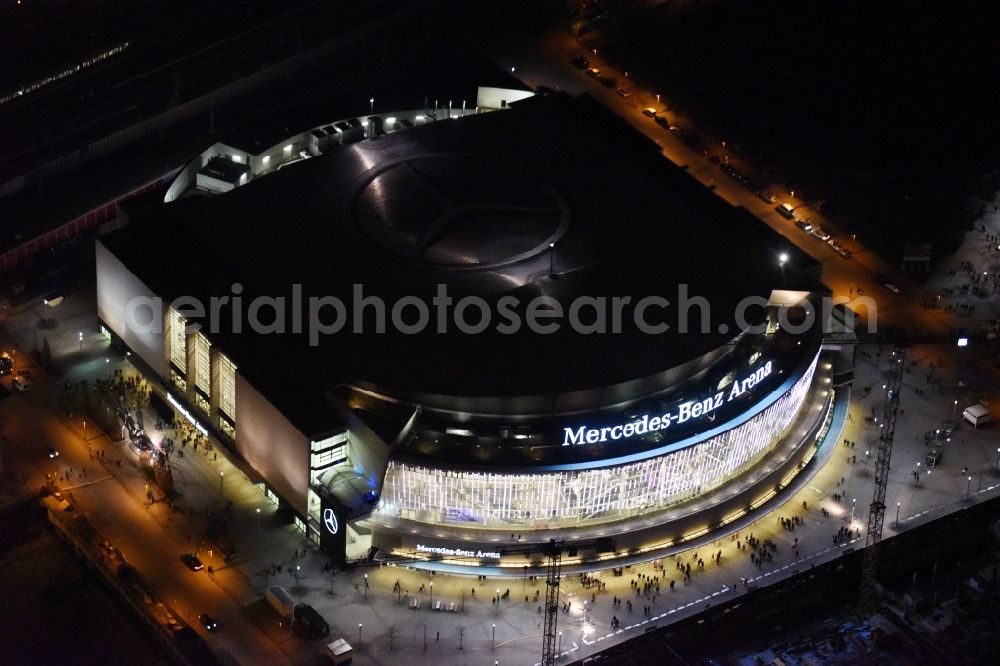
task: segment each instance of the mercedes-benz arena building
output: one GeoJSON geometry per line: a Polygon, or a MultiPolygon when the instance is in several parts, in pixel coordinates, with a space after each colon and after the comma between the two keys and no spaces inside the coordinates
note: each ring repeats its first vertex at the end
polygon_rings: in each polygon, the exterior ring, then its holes
{"type": "Polygon", "coordinates": [[[530,545],[563,539],[592,565],[613,565],[616,558],[656,553],[714,531],[762,509],[807,465],[829,423],[833,393],[821,343],[818,265],[744,209],[732,207],[662,157],[657,146],[589,99],[554,95],[518,101],[508,110],[434,122],[332,149],[214,197],[188,196],[132,215],[129,225],[97,242],[98,308],[102,325],[134,354],[185,415],[212,433],[270,498],[288,508],[299,526],[336,558],[367,556],[373,547],[447,569],[490,565],[521,575],[523,565],[540,560],[530,545]],[[616,552],[598,552],[595,542],[611,537],[616,552]],[[135,305],[162,301],[162,311],[135,305]]]}

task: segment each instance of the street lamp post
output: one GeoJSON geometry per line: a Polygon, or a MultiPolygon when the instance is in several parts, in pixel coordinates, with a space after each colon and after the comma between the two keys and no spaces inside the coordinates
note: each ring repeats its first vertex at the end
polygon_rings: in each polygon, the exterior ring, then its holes
{"type": "Polygon", "coordinates": [[[549,277],[552,278],[554,274],[554,242],[550,242],[549,245],[550,269],[549,273],[549,277]]]}
{"type": "MultiPolygon", "coordinates": [[[[430,601],[430,605],[433,610],[433,582],[430,582],[429,587],[430,601]]],[[[367,578],[367,573],[366,575],[366,580],[367,578]]],[[[367,581],[366,583],[366,588],[367,586],[367,581]]]]}
{"type": "Polygon", "coordinates": [[[897,502],[896,520],[895,524],[897,531],[899,527],[899,516],[901,503],[897,502]]]}
{"type": "Polygon", "coordinates": [[[368,581],[368,575],[366,572],[364,582],[365,591],[364,589],[364,595],[366,602],[367,600],[369,586],[368,581]]]}
{"type": "Polygon", "coordinates": [[[370,106],[370,111],[368,121],[369,138],[374,138],[373,111],[374,99],[372,96],[369,100],[370,106]]]}
{"type": "Polygon", "coordinates": [[[256,508],[256,524],[258,531],[260,527],[260,512],[261,512],[260,508],[256,508]]]}
{"type": "Polygon", "coordinates": [[[850,524],[853,526],[855,512],[856,502],[856,498],[852,498],[852,509],[851,513],[850,524]]]}
{"type": "Polygon", "coordinates": [[[972,479],[971,474],[968,478],[967,487],[966,498],[967,502],[970,498],[971,492],[971,481],[972,479]]]}
{"type": "Polygon", "coordinates": [[[358,623],[358,635],[359,635],[358,639],[359,645],[360,645],[362,638],[362,623],[358,623]]]}
{"type": "Polygon", "coordinates": [[[495,634],[496,626],[495,622],[492,626],[491,652],[495,649],[495,634]]]}
{"type": "Polygon", "coordinates": [[[223,496],[224,490],[223,486],[224,482],[224,472],[220,472],[220,498],[224,497],[223,496]]]}
{"type": "Polygon", "coordinates": [[[561,649],[562,631],[558,632],[558,645],[557,652],[560,656],[562,652],[561,649]]]}

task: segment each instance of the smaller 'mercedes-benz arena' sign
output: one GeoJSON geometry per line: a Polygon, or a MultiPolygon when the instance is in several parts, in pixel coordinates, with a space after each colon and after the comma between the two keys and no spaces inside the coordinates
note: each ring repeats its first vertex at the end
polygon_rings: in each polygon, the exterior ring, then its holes
{"type": "Polygon", "coordinates": [[[456,557],[463,557],[483,559],[500,559],[501,553],[494,551],[470,550],[455,548],[428,546],[421,544],[417,544],[415,549],[419,552],[456,557]]]}
{"type": "Polygon", "coordinates": [[[656,415],[644,415],[627,423],[597,428],[590,428],[586,426],[564,427],[564,446],[594,444],[625,439],[667,429],[672,425],[683,423],[708,416],[724,405],[743,395],[773,373],[773,362],[769,360],[747,376],[737,380],[729,387],[701,400],[683,403],[676,410],[656,415]]]}

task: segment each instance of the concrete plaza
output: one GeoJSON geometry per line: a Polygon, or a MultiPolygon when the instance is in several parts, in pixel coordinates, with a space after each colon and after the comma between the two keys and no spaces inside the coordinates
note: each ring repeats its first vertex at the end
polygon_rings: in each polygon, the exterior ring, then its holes
{"type": "MultiPolygon", "coordinates": [[[[356,647],[359,664],[481,664],[485,663],[536,664],[541,654],[540,598],[544,595],[544,580],[435,574],[414,568],[376,565],[341,574],[325,571],[326,557],[294,527],[279,519],[275,506],[228,460],[221,446],[170,458],[180,497],[172,509],[159,500],[146,508],[146,478],[124,446],[58,409],[56,382],[37,381],[42,369],[32,366],[41,409],[72,435],[57,443],[61,448],[109,449],[124,465],[105,465],[101,483],[116,483],[141,512],[107,504],[88,479],[61,483],[74,491],[80,510],[110,531],[135,529],[134,521],[150,522],[156,550],[196,551],[215,573],[187,574],[176,561],[178,572],[211,580],[233,609],[228,612],[212,609],[213,596],[190,601],[172,588],[172,580],[142,569],[143,558],[125,553],[168,601],[190,622],[203,610],[225,618],[223,632],[205,635],[210,645],[244,663],[263,660],[311,663],[325,642],[294,634],[262,600],[266,585],[281,584],[298,600],[312,604],[331,624],[331,638],[343,637],[356,647]],[[224,511],[228,501],[233,502],[226,519],[238,554],[231,564],[224,564],[205,532],[210,513],[224,511]],[[435,601],[456,602],[456,612],[431,610],[435,601]],[[256,633],[253,650],[239,649],[246,632],[256,633]],[[421,608],[413,610],[403,597],[422,599],[421,608]]],[[[570,609],[559,614],[561,660],[580,658],[635,635],[650,625],[669,623],[744,593],[748,587],[769,584],[864,544],[878,426],[864,417],[880,413],[879,397],[890,348],[865,347],[860,350],[849,412],[841,427],[832,429],[823,450],[824,463],[794,491],[775,500],[766,514],[732,532],[714,534],[653,562],[626,567],[620,578],[608,571],[595,573],[588,586],[580,575],[566,575],[561,583],[561,599],[570,609]],[[776,544],[770,558],[757,565],[751,561],[752,548],[742,548],[749,536],[776,544]],[[686,583],[677,565],[691,564],[692,575],[686,583]],[[851,529],[850,538],[834,538],[842,527],[851,529]],[[795,522],[793,530],[782,526],[782,518],[795,522]]],[[[886,536],[1000,493],[997,470],[1000,441],[994,427],[977,430],[962,424],[948,441],[937,441],[944,458],[928,475],[925,464],[927,434],[960,416],[962,406],[994,395],[995,378],[971,384],[967,377],[982,375],[981,350],[938,346],[909,349],[887,498],[886,536]]],[[[68,297],[43,328],[37,308],[21,306],[10,311],[6,324],[15,344],[18,369],[35,365],[26,352],[46,349],[63,380],[110,378],[116,369],[131,375],[136,371],[94,329],[92,292],[68,297]]],[[[41,486],[43,467],[25,466],[30,488],[41,486]]],[[[145,423],[154,441],[177,433],[153,430],[154,417],[148,412],[145,423]]]]}

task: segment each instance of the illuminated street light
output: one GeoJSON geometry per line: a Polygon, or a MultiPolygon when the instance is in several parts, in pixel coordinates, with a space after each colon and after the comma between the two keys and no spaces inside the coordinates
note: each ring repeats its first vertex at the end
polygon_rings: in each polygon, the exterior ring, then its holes
{"type": "Polygon", "coordinates": [[[779,264],[783,266],[788,260],[789,258],[787,253],[783,253],[779,255],[779,264]]]}
{"type": "Polygon", "coordinates": [[[220,477],[220,498],[223,497],[223,490],[224,476],[224,472],[219,471],[220,477]]]}
{"type": "Polygon", "coordinates": [[[554,242],[550,242],[549,245],[550,267],[549,278],[553,277],[554,273],[554,242]]]}

